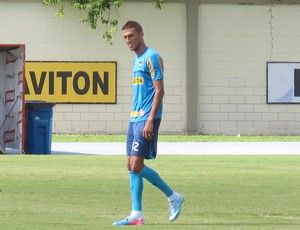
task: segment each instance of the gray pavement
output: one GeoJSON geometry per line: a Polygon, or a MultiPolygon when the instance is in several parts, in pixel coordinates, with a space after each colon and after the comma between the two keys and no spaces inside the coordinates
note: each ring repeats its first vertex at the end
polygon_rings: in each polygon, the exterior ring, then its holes
{"type": "MultiPolygon", "coordinates": [[[[300,142],[158,142],[158,154],[161,155],[293,155],[300,154],[300,142]]],[[[125,155],[125,143],[115,142],[52,142],[52,154],[58,155],[75,154],[98,155],[125,155]]],[[[19,150],[7,149],[5,154],[20,154],[19,150]]]]}
{"type": "MultiPolygon", "coordinates": [[[[234,155],[277,155],[300,154],[300,142],[158,142],[158,154],[161,155],[234,155]]],[[[85,143],[77,142],[54,142],[52,145],[52,154],[77,154],[100,155],[125,155],[125,143],[114,142],[110,143],[105,142],[89,142],[85,143]]]]}

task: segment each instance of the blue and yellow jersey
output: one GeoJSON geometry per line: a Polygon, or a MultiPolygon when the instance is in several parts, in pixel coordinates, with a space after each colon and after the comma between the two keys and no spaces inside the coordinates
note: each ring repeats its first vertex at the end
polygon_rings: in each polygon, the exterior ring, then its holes
{"type": "MultiPolygon", "coordinates": [[[[130,121],[135,122],[145,120],[147,120],[152,107],[152,103],[154,98],[155,90],[152,82],[163,78],[164,70],[163,61],[159,54],[151,48],[147,48],[145,51],[134,59],[133,68],[132,82],[134,94],[133,104],[130,121]]],[[[156,118],[162,118],[162,105],[161,105],[155,117],[156,118]]]]}

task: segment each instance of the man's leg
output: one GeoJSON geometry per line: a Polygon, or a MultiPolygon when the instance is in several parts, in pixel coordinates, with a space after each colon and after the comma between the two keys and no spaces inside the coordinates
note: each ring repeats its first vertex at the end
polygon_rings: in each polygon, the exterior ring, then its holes
{"type": "Polygon", "coordinates": [[[130,216],[129,216],[123,220],[114,223],[112,224],[116,226],[131,225],[143,225],[144,221],[142,211],[142,201],[143,183],[143,179],[141,175],[136,170],[142,167],[141,164],[143,165],[144,158],[128,156],[128,166],[130,182],[130,188],[132,200],[132,210],[130,216]]]}
{"type": "Polygon", "coordinates": [[[164,193],[165,193],[167,197],[170,197],[174,192],[171,188],[160,176],[156,171],[146,166],[145,165],[140,174],[142,177],[146,179],[155,186],[159,189],[164,193]]]}
{"type": "Polygon", "coordinates": [[[143,178],[139,175],[139,171],[143,166],[144,157],[139,157],[131,156],[132,147],[134,139],[134,135],[133,131],[134,131],[133,125],[131,122],[128,127],[127,138],[126,149],[127,147],[126,153],[127,151],[127,167],[129,172],[130,186],[131,195],[132,201],[132,210],[130,216],[129,216],[123,220],[114,223],[112,224],[116,226],[133,225],[140,225],[144,224],[144,220],[142,216],[142,202],[143,182],[143,178]]]}
{"type": "Polygon", "coordinates": [[[132,211],[131,216],[134,216],[139,218],[143,216],[141,214],[142,212],[142,201],[143,183],[143,179],[139,174],[135,174],[135,173],[131,171],[129,172],[130,178],[130,188],[132,200],[132,211]]]}
{"type": "Polygon", "coordinates": [[[146,179],[164,193],[165,193],[168,199],[170,206],[170,215],[169,219],[171,223],[172,222],[176,220],[180,214],[182,204],[184,199],[182,195],[177,193],[173,190],[171,188],[160,176],[156,171],[146,166],[144,166],[144,167],[140,174],[142,177],[146,179]]]}

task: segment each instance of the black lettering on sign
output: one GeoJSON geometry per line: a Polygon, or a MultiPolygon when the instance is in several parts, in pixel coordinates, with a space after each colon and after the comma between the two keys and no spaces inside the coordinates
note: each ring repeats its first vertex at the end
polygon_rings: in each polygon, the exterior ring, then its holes
{"type": "Polygon", "coordinates": [[[300,97],[300,69],[294,69],[294,96],[296,97],[300,97]]]}
{"type": "Polygon", "coordinates": [[[61,79],[62,93],[61,91],[62,95],[66,95],[67,93],[67,79],[68,77],[72,77],[72,72],[70,71],[58,71],[57,73],[57,77],[60,77],[61,79]]]}
{"type": "Polygon", "coordinates": [[[49,73],[49,95],[54,95],[54,73],[55,72],[51,71],[49,73]]]}
{"type": "Polygon", "coordinates": [[[26,95],[30,94],[30,93],[27,82],[26,78],[24,78],[25,82],[25,93],[26,95]]]}
{"type": "Polygon", "coordinates": [[[71,71],[48,71],[50,72],[45,71],[41,72],[39,77],[34,71],[29,71],[29,78],[25,78],[25,93],[38,95],[45,94],[45,87],[48,83],[48,94],[53,95],[57,94],[66,95],[68,92],[68,90],[73,90],[78,95],[85,95],[89,93],[89,92],[95,95],[101,94],[105,95],[109,95],[109,72],[104,71],[102,77],[99,72],[93,70],[92,76],[88,76],[90,74],[84,71],[79,71],[75,73],[71,71]],[[33,90],[31,93],[27,83],[27,82],[31,82],[33,90]],[[60,88],[57,86],[61,86],[61,93],[56,91],[60,88]],[[70,79],[72,82],[71,84],[70,79]]]}
{"type": "MultiPolygon", "coordinates": [[[[47,72],[43,72],[41,73],[41,77],[39,82],[37,82],[37,78],[36,77],[35,72],[31,71],[29,73],[32,84],[33,84],[34,94],[40,95],[42,92],[43,87],[45,82],[47,72]]],[[[26,83],[26,93],[30,93],[26,83]]]]}
{"type": "Polygon", "coordinates": [[[108,72],[104,72],[104,77],[103,82],[98,72],[93,72],[93,95],[97,95],[98,93],[98,87],[96,86],[99,86],[104,95],[108,95],[109,87],[109,74],[108,72]]]}
{"type": "Polygon", "coordinates": [[[87,73],[83,71],[80,71],[76,73],[73,80],[73,87],[75,92],[79,95],[83,95],[87,94],[90,86],[90,81],[89,77],[87,73]],[[81,77],[84,81],[84,86],[81,90],[79,87],[79,83],[81,77]]]}

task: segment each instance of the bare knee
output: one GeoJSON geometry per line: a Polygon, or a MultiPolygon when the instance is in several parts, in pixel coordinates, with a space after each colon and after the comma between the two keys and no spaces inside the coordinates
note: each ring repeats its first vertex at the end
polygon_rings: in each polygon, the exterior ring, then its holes
{"type": "Polygon", "coordinates": [[[139,174],[142,170],[144,167],[144,158],[142,157],[138,157],[132,156],[128,158],[127,165],[128,170],[134,172],[135,174],[139,174]]]}
{"type": "Polygon", "coordinates": [[[131,171],[135,173],[135,174],[139,174],[142,170],[144,168],[144,164],[133,164],[131,167],[131,171]]]}

